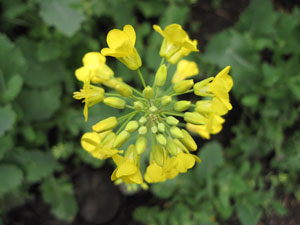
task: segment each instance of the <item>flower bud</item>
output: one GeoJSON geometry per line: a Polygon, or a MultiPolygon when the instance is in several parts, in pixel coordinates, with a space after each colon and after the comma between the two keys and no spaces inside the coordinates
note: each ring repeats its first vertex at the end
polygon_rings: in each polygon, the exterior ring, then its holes
{"type": "Polygon", "coordinates": [[[118,148],[124,144],[129,138],[130,137],[130,133],[124,130],[123,130],[116,138],[113,145],[114,148],[118,148]]]}
{"type": "Polygon", "coordinates": [[[165,64],[161,65],[156,73],[155,80],[155,85],[160,87],[164,86],[167,76],[167,68],[165,64]]]}
{"type": "Polygon", "coordinates": [[[176,126],[179,122],[180,121],[175,118],[176,117],[171,116],[169,116],[166,118],[166,122],[170,125],[172,125],[176,126]]]}
{"type": "Polygon", "coordinates": [[[139,123],[142,125],[146,123],[147,122],[147,118],[143,116],[143,118],[142,116],[139,120],[139,123]]]}
{"type": "Polygon", "coordinates": [[[158,143],[162,145],[166,145],[167,141],[163,134],[158,134],[157,136],[156,134],[156,139],[158,143]]]}
{"type": "Polygon", "coordinates": [[[138,122],[136,121],[131,121],[126,125],[125,130],[131,133],[132,132],[136,131],[139,126],[138,122]]]}
{"type": "Polygon", "coordinates": [[[103,102],[107,105],[114,108],[120,109],[124,109],[125,107],[126,102],[123,100],[119,98],[115,97],[109,97],[105,98],[103,102]]]}
{"type": "Polygon", "coordinates": [[[163,123],[159,123],[158,126],[158,130],[163,133],[165,130],[165,125],[163,123]]]}
{"type": "Polygon", "coordinates": [[[153,125],[151,128],[152,133],[155,134],[159,131],[158,130],[157,126],[153,125]]]}
{"type": "Polygon", "coordinates": [[[174,139],[174,144],[175,142],[176,146],[185,151],[189,151],[188,150],[182,142],[178,139],[174,139]]]}
{"type": "Polygon", "coordinates": [[[92,127],[93,131],[98,132],[102,132],[113,129],[115,127],[118,125],[118,122],[116,117],[110,117],[108,118],[103,120],[99,122],[92,127]]]}
{"type": "Polygon", "coordinates": [[[212,77],[210,77],[206,79],[196,83],[193,88],[194,90],[195,95],[202,96],[213,96],[212,94],[208,93],[208,89],[207,84],[215,78],[212,77]]]}
{"type": "Polygon", "coordinates": [[[183,138],[184,137],[181,130],[177,127],[176,126],[172,126],[170,129],[170,131],[173,137],[178,138],[183,138]]]}
{"type": "Polygon", "coordinates": [[[109,147],[112,147],[116,137],[116,134],[112,132],[110,132],[110,133],[106,135],[102,141],[103,145],[105,145],[109,147]]]}
{"type": "Polygon", "coordinates": [[[195,111],[199,112],[200,113],[211,113],[212,111],[212,101],[210,100],[200,100],[202,101],[197,101],[196,104],[195,111]]]}
{"type": "Polygon", "coordinates": [[[174,88],[173,88],[176,93],[183,93],[187,91],[188,90],[193,87],[194,83],[195,82],[191,79],[189,80],[183,80],[175,84],[174,83],[174,88]]]}
{"type": "Polygon", "coordinates": [[[118,93],[124,97],[128,97],[132,95],[133,92],[131,87],[128,85],[122,82],[120,82],[120,83],[116,85],[115,89],[116,89],[118,93]]]}
{"type": "Polygon", "coordinates": [[[147,132],[147,127],[145,126],[143,126],[138,129],[138,133],[141,135],[145,135],[147,132]]]}
{"type": "Polygon", "coordinates": [[[153,159],[157,165],[162,166],[164,165],[166,154],[165,156],[165,151],[161,145],[154,145],[152,149],[152,155],[153,159]]]}
{"type": "Polygon", "coordinates": [[[183,100],[184,101],[179,101],[175,103],[173,107],[174,107],[174,110],[179,112],[186,111],[188,108],[189,110],[190,104],[191,106],[191,101],[187,101],[183,100]]]}
{"type": "Polygon", "coordinates": [[[206,123],[206,118],[197,112],[187,112],[185,113],[184,114],[184,119],[186,122],[198,125],[201,125],[206,123]]]}
{"type": "Polygon", "coordinates": [[[170,96],[164,96],[163,98],[162,96],[161,102],[163,106],[165,106],[169,105],[172,101],[172,97],[170,96]]]}
{"type": "Polygon", "coordinates": [[[167,141],[166,148],[169,153],[175,156],[177,156],[178,150],[177,152],[177,147],[174,141],[171,137],[167,137],[167,141]]]}
{"type": "Polygon", "coordinates": [[[99,134],[95,132],[88,132],[83,135],[81,139],[81,144],[83,148],[84,149],[88,152],[91,152],[95,150],[97,146],[101,143],[101,140],[99,134]]]}
{"type": "Polygon", "coordinates": [[[179,140],[183,143],[184,146],[188,148],[188,150],[192,151],[196,151],[197,149],[197,145],[194,140],[190,135],[185,129],[181,129],[182,132],[184,137],[179,140]]]}
{"type": "Polygon", "coordinates": [[[157,111],[157,107],[153,106],[152,105],[149,109],[151,113],[152,112],[153,113],[157,111]]]}
{"type": "Polygon", "coordinates": [[[144,109],[144,104],[143,103],[139,101],[135,101],[134,104],[134,106],[135,110],[140,111],[144,109]]]}
{"type": "Polygon", "coordinates": [[[145,150],[147,146],[147,138],[144,136],[139,136],[136,142],[136,147],[137,153],[138,155],[142,154],[145,150]]]}
{"type": "Polygon", "coordinates": [[[154,92],[152,88],[149,86],[147,86],[143,91],[143,95],[146,99],[150,99],[154,96],[154,92]]]}

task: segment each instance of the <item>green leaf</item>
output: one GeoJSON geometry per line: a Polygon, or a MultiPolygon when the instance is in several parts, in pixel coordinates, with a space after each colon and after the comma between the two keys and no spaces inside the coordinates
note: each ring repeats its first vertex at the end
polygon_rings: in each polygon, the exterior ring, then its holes
{"type": "Polygon", "coordinates": [[[237,213],[240,220],[242,224],[243,225],[257,225],[258,222],[261,217],[262,213],[262,211],[258,208],[254,206],[246,204],[241,204],[237,205],[237,213]]]}
{"type": "Polygon", "coordinates": [[[275,28],[274,24],[277,18],[277,14],[273,9],[272,2],[269,0],[262,1],[258,0],[252,0],[249,6],[242,15],[241,14],[240,20],[237,25],[237,28],[243,32],[248,32],[255,36],[271,35],[275,33],[275,28]]]}
{"type": "Polygon", "coordinates": [[[177,177],[176,179],[168,180],[162,183],[157,183],[152,185],[151,188],[151,192],[156,196],[162,199],[166,199],[172,196],[175,192],[177,188],[176,181],[177,177]]]}
{"type": "Polygon", "coordinates": [[[61,53],[61,47],[57,42],[51,41],[41,41],[40,43],[39,41],[37,52],[38,59],[42,62],[53,60],[57,58],[61,53]]]}
{"type": "Polygon", "coordinates": [[[189,8],[185,3],[184,5],[170,4],[165,11],[161,18],[159,23],[162,27],[163,30],[167,25],[175,23],[179,24],[184,25],[188,17],[189,12],[189,8]]]}
{"type": "Polygon", "coordinates": [[[14,146],[14,142],[13,137],[12,135],[6,135],[2,137],[0,137],[0,144],[1,142],[0,149],[0,161],[3,158],[6,153],[7,152],[14,146]]]}
{"type": "Polygon", "coordinates": [[[23,179],[23,174],[21,169],[16,166],[12,164],[6,164],[2,163],[4,164],[0,164],[0,181],[1,179],[0,186],[0,194],[10,191],[11,191],[20,185],[23,179]]]}
{"type": "Polygon", "coordinates": [[[249,90],[253,90],[258,85],[255,85],[261,81],[261,77],[258,64],[260,60],[259,54],[255,50],[251,41],[243,35],[233,30],[228,30],[215,35],[209,42],[205,51],[204,58],[209,62],[218,65],[221,69],[229,65],[233,68],[230,72],[231,76],[232,75],[234,83],[234,89],[235,93],[239,95],[244,94],[248,94],[249,90]]]}
{"type": "Polygon", "coordinates": [[[22,74],[26,68],[26,62],[22,53],[4,34],[0,34],[0,44],[1,48],[0,55],[0,67],[6,81],[10,79],[12,75],[18,74],[22,74]]]}
{"type": "Polygon", "coordinates": [[[77,31],[80,29],[81,24],[85,19],[85,17],[81,10],[82,9],[77,9],[73,8],[64,1],[56,0],[41,0],[40,4],[41,6],[40,15],[45,22],[49,25],[53,26],[58,30],[67,36],[71,36],[77,31]]]}
{"type": "Polygon", "coordinates": [[[255,94],[249,94],[245,96],[241,99],[242,104],[247,107],[251,107],[256,108],[257,104],[258,106],[259,100],[259,95],[255,94]]]}
{"type": "Polygon", "coordinates": [[[15,99],[17,97],[21,90],[23,85],[23,78],[19,75],[14,75],[9,80],[6,85],[6,88],[4,92],[2,97],[4,101],[11,101],[15,99]]]}
{"type": "Polygon", "coordinates": [[[51,117],[54,112],[58,109],[60,105],[61,89],[59,85],[55,85],[48,88],[44,88],[43,90],[35,89],[23,89],[18,99],[18,101],[24,113],[24,119],[30,121],[35,121],[47,119],[51,117]]]}
{"type": "Polygon", "coordinates": [[[222,149],[221,145],[217,142],[211,142],[207,144],[200,150],[199,156],[202,161],[196,168],[196,173],[200,180],[211,176],[216,169],[223,164],[224,159],[223,158],[222,149]]]}
{"type": "Polygon", "coordinates": [[[50,177],[43,182],[41,186],[42,195],[45,202],[51,205],[51,212],[57,217],[64,220],[68,221],[72,221],[74,218],[77,212],[78,208],[76,200],[74,196],[73,185],[66,180],[62,178],[60,178],[56,179],[52,177],[50,177]]]}
{"type": "Polygon", "coordinates": [[[15,154],[14,156],[15,160],[19,162],[22,166],[24,168],[25,172],[26,179],[31,182],[35,182],[39,181],[43,178],[47,177],[53,173],[55,169],[57,169],[59,165],[55,160],[51,154],[47,152],[43,152],[39,150],[34,150],[30,151],[26,150],[18,150],[15,154]]]}
{"type": "Polygon", "coordinates": [[[0,137],[4,135],[5,132],[11,129],[16,119],[16,115],[14,111],[13,111],[9,105],[2,107],[0,107],[0,137]]]}

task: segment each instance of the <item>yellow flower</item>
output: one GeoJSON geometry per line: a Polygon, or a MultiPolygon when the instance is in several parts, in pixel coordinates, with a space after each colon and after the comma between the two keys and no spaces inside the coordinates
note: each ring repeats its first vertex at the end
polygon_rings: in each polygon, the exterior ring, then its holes
{"type": "Polygon", "coordinates": [[[176,157],[176,168],[178,172],[183,173],[188,172],[186,171],[191,168],[195,165],[195,161],[196,162],[200,163],[201,162],[200,158],[199,158],[195,155],[188,153],[180,152],[176,157]]]}
{"type": "Polygon", "coordinates": [[[172,79],[172,83],[176,83],[187,78],[192,77],[198,74],[199,72],[198,68],[196,63],[191,61],[186,60],[182,60],[177,64],[177,68],[175,73],[172,79]]]}
{"type": "Polygon", "coordinates": [[[197,48],[197,42],[195,41],[190,40],[190,39],[187,33],[183,30],[181,26],[177,24],[172,24],[167,26],[163,31],[160,26],[156,25],[153,25],[153,29],[164,37],[163,43],[160,50],[160,54],[161,56],[166,58],[169,62],[174,64],[182,57],[187,55],[192,51],[199,51],[197,48]]]}
{"type": "Polygon", "coordinates": [[[136,38],[136,34],[133,27],[130,25],[124,25],[123,30],[115,29],[112,30],[108,32],[107,39],[106,38],[109,48],[103,48],[101,51],[102,54],[106,56],[110,56],[115,57],[120,61],[125,64],[128,68],[132,70],[136,70],[142,65],[140,57],[135,47],[136,38]]]}
{"type": "Polygon", "coordinates": [[[166,176],[164,172],[163,167],[162,167],[158,165],[154,162],[152,162],[147,168],[144,177],[147,182],[150,183],[164,182],[166,180],[166,176]]]}
{"type": "Polygon", "coordinates": [[[73,98],[77,100],[84,99],[83,101],[85,104],[83,112],[85,119],[86,122],[88,118],[88,108],[104,100],[104,89],[90,84],[90,80],[88,79],[87,78],[84,82],[83,87],[79,92],[74,92],[73,94],[73,98]]]}
{"type": "Polygon", "coordinates": [[[125,157],[119,155],[115,155],[112,157],[117,167],[114,171],[111,177],[112,182],[113,181],[119,179],[121,179],[124,183],[131,184],[141,184],[143,183],[143,179],[139,168],[139,158],[136,153],[135,147],[134,145],[130,145],[127,150],[126,153],[125,157]]]}
{"type": "Polygon", "coordinates": [[[225,115],[228,111],[228,109],[219,98],[215,97],[211,100],[201,100],[196,102],[196,106],[195,111],[199,112],[199,113],[207,115],[211,113],[215,113],[217,115],[225,115]]]}
{"type": "Polygon", "coordinates": [[[98,133],[94,132],[88,132],[83,135],[81,139],[81,143],[82,147],[94,157],[102,160],[105,159],[109,158],[117,154],[117,153],[121,153],[124,151],[121,151],[115,148],[112,148],[112,145],[115,138],[115,134],[111,132],[102,138],[101,137],[98,133]]]}
{"type": "Polygon", "coordinates": [[[84,55],[83,60],[83,67],[81,67],[75,71],[76,78],[81,81],[83,81],[89,78],[94,83],[102,83],[109,80],[114,74],[114,72],[105,64],[106,60],[105,56],[102,55],[98,52],[89,52],[84,55]]]}
{"type": "Polygon", "coordinates": [[[187,126],[186,126],[188,130],[196,133],[200,136],[206,139],[210,139],[210,134],[215,134],[219,133],[222,129],[222,125],[225,121],[225,119],[220,116],[213,113],[211,113],[208,118],[208,120],[206,124],[204,125],[197,125],[189,123],[187,123],[187,126]]]}
{"type": "Polygon", "coordinates": [[[231,89],[233,85],[233,81],[231,77],[228,73],[230,69],[230,66],[227,66],[221,71],[217,74],[215,78],[208,78],[202,81],[195,84],[194,87],[194,91],[196,95],[201,96],[208,96],[212,97],[214,96],[218,98],[221,102],[227,109],[227,110],[231,110],[232,109],[232,105],[230,104],[229,95],[228,93],[231,89]]]}
{"type": "MultiPolygon", "coordinates": [[[[168,60],[170,63],[175,64],[182,58],[188,55],[192,52],[192,50],[188,48],[182,47],[182,48],[171,56],[170,57],[168,60]]],[[[198,44],[197,40],[193,40],[192,42],[195,48],[197,48],[197,44],[198,44]]]]}

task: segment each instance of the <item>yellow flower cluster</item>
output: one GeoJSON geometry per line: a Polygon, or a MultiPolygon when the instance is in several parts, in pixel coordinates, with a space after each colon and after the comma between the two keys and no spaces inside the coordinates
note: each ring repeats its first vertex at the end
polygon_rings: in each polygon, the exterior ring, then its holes
{"type": "Polygon", "coordinates": [[[157,24],[152,27],[164,38],[160,50],[161,62],[155,74],[152,85],[147,85],[139,68],[143,65],[135,45],[136,37],[134,29],[131,25],[125,25],[123,30],[113,29],[107,35],[108,48],[104,48],[99,52],[89,52],[83,58],[83,66],[76,70],[75,74],[77,79],[83,83],[83,88],[79,91],[74,93],[74,98],[85,103],[83,113],[86,121],[88,117],[88,108],[100,102],[114,108],[119,109],[130,108],[131,112],[118,118],[112,116],[100,121],[92,127],[92,132],[85,133],[81,139],[81,146],[94,157],[100,160],[111,158],[117,166],[111,177],[112,181],[121,182],[128,184],[140,184],[161,182],[171,179],[193,167],[196,162],[201,162],[197,156],[190,152],[197,151],[197,144],[187,130],[197,133],[204,138],[210,138],[210,134],[216,134],[222,129],[222,125],[225,121],[222,117],[232,108],[229,98],[229,92],[234,84],[229,74],[230,67],[228,66],[216,75],[196,83],[190,78],[200,74],[196,63],[182,58],[193,52],[197,52],[197,40],[192,41],[179,24],[168,25],[163,31],[157,24]],[[114,76],[114,72],[107,66],[105,56],[111,56],[116,58],[131,70],[136,70],[144,89],[140,91],[122,81],[122,79],[114,76]],[[187,100],[177,100],[176,96],[188,93],[193,93],[204,98],[193,103],[187,100]],[[168,81],[168,71],[171,64],[177,64],[176,71],[168,81]],[[149,161],[147,168],[143,168],[145,158],[149,161]],[[114,92],[106,92],[105,88],[112,88],[114,92]],[[128,146],[125,152],[122,148],[128,146]],[[142,176],[141,167],[144,174],[142,176]]]}

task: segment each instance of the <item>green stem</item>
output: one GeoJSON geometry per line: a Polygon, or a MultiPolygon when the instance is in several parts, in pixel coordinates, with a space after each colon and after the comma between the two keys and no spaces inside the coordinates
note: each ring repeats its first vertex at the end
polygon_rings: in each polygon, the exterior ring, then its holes
{"type": "Polygon", "coordinates": [[[163,56],[162,59],[160,63],[160,66],[162,66],[165,60],[165,58],[163,56]]]}
{"type": "Polygon", "coordinates": [[[117,119],[118,121],[119,122],[120,122],[128,117],[134,113],[137,113],[135,111],[133,112],[127,113],[126,115],[122,116],[117,119]]]}
{"type": "Polygon", "coordinates": [[[119,134],[122,130],[127,124],[136,114],[138,112],[134,111],[136,112],[133,112],[133,114],[129,116],[129,117],[121,126],[117,131],[116,134],[119,134]]]}
{"type": "Polygon", "coordinates": [[[139,91],[136,89],[132,87],[131,87],[133,91],[142,97],[143,97],[143,94],[139,91]]]}
{"type": "Polygon", "coordinates": [[[142,74],[139,68],[137,71],[141,80],[143,87],[146,88],[146,84],[142,74]]]}
{"type": "Polygon", "coordinates": [[[135,109],[134,107],[127,104],[126,103],[125,107],[132,109],[136,110],[135,109]]]}
{"type": "Polygon", "coordinates": [[[107,96],[116,97],[121,97],[121,95],[114,93],[106,93],[103,95],[107,96]]]}
{"type": "Polygon", "coordinates": [[[195,90],[191,89],[187,91],[182,93],[175,93],[169,96],[174,96],[181,95],[193,92],[195,90]]]}
{"type": "Polygon", "coordinates": [[[184,114],[183,113],[169,112],[165,112],[161,113],[164,115],[164,114],[168,115],[172,115],[182,117],[184,117],[184,114]]]}

